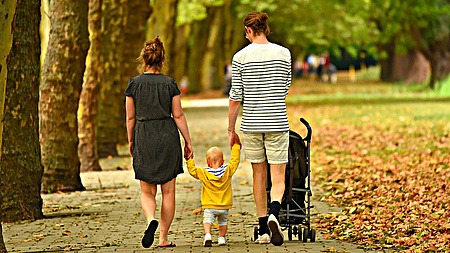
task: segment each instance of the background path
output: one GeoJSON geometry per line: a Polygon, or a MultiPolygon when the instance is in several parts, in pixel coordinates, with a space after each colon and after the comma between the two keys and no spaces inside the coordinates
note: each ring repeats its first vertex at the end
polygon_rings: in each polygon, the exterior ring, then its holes
{"type": "MultiPolygon", "coordinates": [[[[6,246],[9,252],[46,252],[65,251],[94,252],[141,252],[150,250],[142,248],[140,241],[145,229],[145,218],[141,210],[139,199],[140,195],[139,186],[130,167],[131,162],[125,148],[121,150],[121,157],[103,160],[102,165],[105,171],[81,173],[82,183],[88,189],[82,192],[43,194],[45,219],[29,222],[3,224],[3,233],[6,246]],[[117,166],[126,170],[116,170],[117,166]]],[[[201,208],[200,198],[201,182],[194,179],[185,173],[177,177],[176,212],[169,238],[177,244],[177,248],[150,248],[156,251],[193,252],[321,252],[325,251],[350,252],[365,252],[354,245],[333,240],[324,240],[318,230],[315,243],[303,243],[295,237],[281,246],[253,244],[253,227],[258,223],[252,194],[251,165],[243,161],[233,178],[234,200],[234,208],[230,210],[227,237],[228,245],[219,247],[216,243],[210,248],[202,247],[203,240],[202,213],[194,214],[193,210],[201,208]]],[[[219,146],[224,152],[226,161],[229,160],[230,153],[226,131],[227,123],[227,100],[206,100],[208,107],[193,100],[190,105],[183,101],[193,141],[196,166],[205,166],[204,155],[209,146],[219,146]]],[[[314,189],[312,217],[320,213],[340,211],[316,200],[320,191],[314,189]]],[[[218,228],[212,231],[213,242],[217,242],[218,228]]],[[[157,201],[159,205],[161,197],[159,193],[157,201]]]]}

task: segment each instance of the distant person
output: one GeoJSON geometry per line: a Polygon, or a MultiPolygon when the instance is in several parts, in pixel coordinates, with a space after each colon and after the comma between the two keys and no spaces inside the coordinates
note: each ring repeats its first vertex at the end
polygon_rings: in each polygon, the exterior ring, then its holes
{"type": "Polygon", "coordinates": [[[230,162],[226,165],[224,165],[223,153],[219,148],[215,147],[210,148],[206,154],[206,160],[208,167],[204,168],[196,168],[193,158],[187,158],[187,165],[189,174],[193,177],[202,181],[201,201],[204,214],[203,226],[205,235],[203,243],[204,247],[212,247],[211,228],[216,218],[218,219],[219,230],[218,245],[226,245],[226,241],[225,237],[227,230],[227,221],[228,211],[233,206],[231,180],[240,163],[240,144],[233,144],[231,154],[230,162]]]}
{"type": "Polygon", "coordinates": [[[184,157],[193,158],[193,150],[186,120],[180,103],[180,92],[175,81],[161,73],[165,52],[163,44],[158,36],[153,40],[147,42],[140,55],[142,62],[142,74],[131,79],[125,92],[126,100],[127,128],[130,154],[133,158],[133,166],[136,179],[140,180],[141,194],[141,205],[147,221],[147,228],[142,239],[142,246],[147,249],[153,244],[155,232],[159,224],[155,217],[157,185],[161,185],[162,196],[159,247],[175,247],[175,243],[168,241],[168,234],[175,212],[175,184],[177,175],[183,173],[181,144],[179,134],[180,130],[185,142],[184,157]]]}
{"type": "Polygon", "coordinates": [[[223,90],[224,94],[228,96],[231,87],[232,71],[232,67],[230,61],[228,60],[225,65],[224,70],[224,81],[223,90]]]}
{"type": "Polygon", "coordinates": [[[188,91],[189,81],[188,77],[187,76],[183,76],[180,82],[180,88],[181,94],[182,96],[186,95],[188,91]]]}
{"type": "Polygon", "coordinates": [[[291,54],[288,49],[279,45],[269,42],[266,36],[269,34],[268,17],[266,13],[252,12],[244,18],[244,28],[246,32],[246,37],[251,43],[234,55],[232,63],[232,87],[230,91],[229,102],[228,130],[230,142],[230,146],[240,141],[235,129],[236,122],[239,112],[241,101],[244,100],[242,121],[240,130],[243,132],[244,152],[247,161],[251,162],[253,171],[253,190],[259,222],[259,236],[255,243],[265,244],[270,243],[278,246],[284,243],[283,235],[278,221],[278,217],[285,188],[285,168],[288,161],[289,125],[286,109],[285,99],[288,94],[291,83],[291,54]],[[266,189],[267,172],[266,167],[266,154],[270,168],[271,182],[269,212],[267,207],[268,203],[266,189]]]}

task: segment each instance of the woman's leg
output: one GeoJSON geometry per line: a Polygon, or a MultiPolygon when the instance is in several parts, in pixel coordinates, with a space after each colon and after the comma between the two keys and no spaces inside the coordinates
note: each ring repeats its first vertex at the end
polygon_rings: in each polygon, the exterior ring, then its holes
{"type": "Polygon", "coordinates": [[[175,189],[176,177],[174,179],[162,185],[161,186],[162,198],[161,211],[160,234],[159,245],[166,245],[170,243],[168,239],[168,232],[171,224],[174,217],[175,209],[175,189]]]}
{"type": "Polygon", "coordinates": [[[140,181],[141,191],[141,199],[140,197],[141,205],[142,209],[147,220],[147,225],[149,224],[151,220],[155,219],[156,201],[157,185],[150,184],[143,181],[140,181]]]}

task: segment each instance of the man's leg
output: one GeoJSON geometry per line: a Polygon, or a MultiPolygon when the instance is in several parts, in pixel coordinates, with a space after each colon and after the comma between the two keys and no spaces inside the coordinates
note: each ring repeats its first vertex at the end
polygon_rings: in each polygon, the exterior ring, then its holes
{"type": "Polygon", "coordinates": [[[252,163],[253,173],[253,192],[257,211],[259,223],[259,231],[260,239],[259,243],[270,243],[269,236],[270,232],[269,228],[267,224],[268,220],[267,213],[267,202],[266,183],[267,177],[266,162],[260,163],[252,163]]]}
{"type": "Polygon", "coordinates": [[[279,211],[281,207],[281,204],[285,189],[285,172],[286,164],[285,163],[281,164],[272,164],[270,165],[271,177],[271,181],[272,185],[270,193],[271,199],[271,203],[270,207],[269,214],[274,214],[278,220],[278,217],[279,211]]]}
{"type": "Polygon", "coordinates": [[[264,162],[260,163],[252,163],[253,173],[253,191],[258,217],[268,216],[267,215],[267,200],[266,185],[267,175],[266,164],[267,163],[264,162]]]}

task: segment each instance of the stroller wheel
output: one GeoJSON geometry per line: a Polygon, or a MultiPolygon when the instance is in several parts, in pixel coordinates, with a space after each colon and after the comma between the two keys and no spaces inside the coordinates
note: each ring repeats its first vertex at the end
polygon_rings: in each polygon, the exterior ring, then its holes
{"type": "Polygon", "coordinates": [[[292,241],[292,228],[290,225],[288,228],[288,237],[289,241],[292,241]]]}
{"type": "Polygon", "coordinates": [[[309,229],[305,228],[303,232],[303,242],[305,242],[306,243],[308,239],[309,235],[309,229]]]}
{"type": "Polygon", "coordinates": [[[310,240],[311,242],[315,242],[316,233],[315,229],[311,229],[310,234],[310,240]]]}
{"type": "Polygon", "coordinates": [[[258,238],[258,233],[259,235],[258,231],[259,233],[258,229],[259,230],[257,226],[255,226],[254,229],[254,240],[252,241],[256,241],[258,238]]]}

